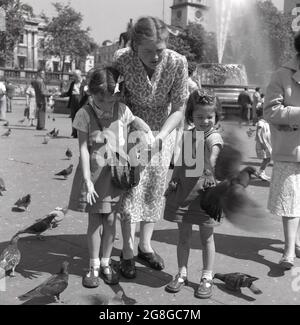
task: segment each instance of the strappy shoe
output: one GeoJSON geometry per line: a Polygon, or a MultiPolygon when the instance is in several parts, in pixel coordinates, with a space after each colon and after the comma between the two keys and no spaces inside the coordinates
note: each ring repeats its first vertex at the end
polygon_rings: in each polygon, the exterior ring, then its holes
{"type": "Polygon", "coordinates": [[[100,271],[102,277],[105,283],[109,285],[115,285],[119,283],[119,275],[114,268],[109,265],[107,266],[101,266],[100,271]]]}
{"type": "Polygon", "coordinates": [[[182,275],[178,273],[172,281],[167,285],[165,289],[167,292],[176,293],[180,291],[185,285],[188,285],[188,281],[186,276],[180,276],[182,275]]]}
{"type": "Polygon", "coordinates": [[[211,297],[212,296],[213,286],[213,281],[211,280],[207,280],[206,278],[202,278],[200,283],[194,294],[196,298],[205,299],[207,299],[211,297]]]}
{"type": "Polygon", "coordinates": [[[146,261],[151,268],[157,270],[163,270],[165,266],[164,263],[163,259],[155,252],[151,253],[146,253],[142,252],[142,251],[138,245],[138,257],[143,260],[146,261]]]}
{"type": "Polygon", "coordinates": [[[87,288],[96,288],[100,285],[100,281],[99,277],[94,275],[94,269],[95,268],[91,267],[88,273],[83,277],[82,281],[82,285],[87,288]]]}

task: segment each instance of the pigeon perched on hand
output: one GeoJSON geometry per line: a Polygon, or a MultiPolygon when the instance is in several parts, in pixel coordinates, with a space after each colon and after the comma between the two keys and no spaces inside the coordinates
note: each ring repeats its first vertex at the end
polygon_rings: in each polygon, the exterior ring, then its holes
{"type": "Polygon", "coordinates": [[[6,189],[4,181],[0,176],[0,196],[3,196],[2,191],[6,191],[6,189]]]}
{"type": "Polygon", "coordinates": [[[1,268],[6,272],[11,271],[10,275],[11,277],[15,277],[15,269],[16,267],[19,263],[21,258],[21,254],[18,248],[17,243],[18,245],[19,236],[15,235],[11,240],[9,246],[6,247],[2,252],[0,256],[0,268],[1,268]]]}
{"type": "Polygon", "coordinates": [[[21,234],[26,234],[24,233],[37,235],[38,239],[42,240],[44,239],[41,235],[41,233],[45,232],[47,230],[52,228],[53,223],[55,224],[54,218],[55,219],[56,218],[56,214],[52,213],[48,215],[45,218],[37,220],[37,222],[26,228],[22,230],[17,232],[16,235],[18,236],[21,234]]]}
{"type": "Polygon", "coordinates": [[[9,128],[8,131],[3,134],[2,133],[2,137],[9,137],[10,136],[12,132],[11,128],[9,128]]]}
{"type": "Polygon", "coordinates": [[[23,301],[35,298],[42,297],[54,297],[56,301],[56,302],[60,302],[60,294],[67,288],[68,284],[69,275],[68,272],[68,267],[69,263],[66,261],[62,263],[61,269],[59,273],[53,275],[34,289],[18,297],[19,300],[23,301]]]}
{"type": "Polygon", "coordinates": [[[73,155],[71,150],[68,148],[65,154],[69,160],[71,159],[73,155]]]}
{"type": "Polygon", "coordinates": [[[69,167],[63,170],[56,174],[54,175],[57,176],[64,176],[64,177],[66,180],[68,176],[72,173],[73,169],[73,165],[72,163],[69,167]]]}
{"type": "Polygon", "coordinates": [[[259,279],[257,277],[253,277],[249,275],[243,273],[239,273],[237,272],[235,273],[231,273],[227,274],[215,273],[214,278],[218,279],[224,282],[227,289],[234,291],[240,291],[241,288],[246,287],[250,289],[254,294],[262,294],[262,291],[256,287],[253,283],[255,281],[259,279]]]}
{"type": "Polygon", "coordinates": [[[29,205],[31,202],[31,195],[29,194],[21,198],[16,202],[15,203],[14,205],[18,207],[19,209],[24,208],[26,210],[27,210],[29,205]]]}

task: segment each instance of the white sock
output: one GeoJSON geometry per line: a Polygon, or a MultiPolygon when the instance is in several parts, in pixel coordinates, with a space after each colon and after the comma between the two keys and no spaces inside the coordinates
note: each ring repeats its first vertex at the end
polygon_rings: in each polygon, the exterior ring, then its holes
{"type": "Polygon", "coordinates": [[[208,270],[203,270],[202,273],[202,277],[200,278],[204,278],[208,280],[212,280],[213,278],[213,272],[208,270]]]}
{"type": "Polygon", "coordinates": [[[106,268],[109,266],[110,258],[101,258],[101,264],[100,262],[101,267],[105,268],[104,269],[104,273],[106,274],[109,274],[110,272],[109,268],[106,268]]]}
{"type": "Polygon", "coordinates": [[[91,269],[93,269],[93,274],[94,276],[98,277],[99,276],[100,260],[101,259],[98,258],[94,259],[90,259],[89,265],[90,267],[90,273],[89,271],[88,276],[89,276],[93,275],[91,274],[91,269]]]}
{"type": "Polygon", "coordinates": [[[180,282],[182,281],[183,283],[183,279],[181,278],[186,277],[187,277],[187,267],[184,266],[184,267],[179,268],[178,274],[179,272],[180,276],[179,282],[180,282]]]}

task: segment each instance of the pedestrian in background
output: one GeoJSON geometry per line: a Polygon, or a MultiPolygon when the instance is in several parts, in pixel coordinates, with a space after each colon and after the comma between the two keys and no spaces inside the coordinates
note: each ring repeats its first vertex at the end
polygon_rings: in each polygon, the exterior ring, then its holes
{"type": "Polygon", "coordinates": [[[34,126],[34,121],[36,117],[36,97],[34,87],[33,88],[34,81],[31,81],[31,83],[29,86],[26,91],[26,108],[28,109],[28,113],[27,117],[29,120],[30,126],[34,126]]]}
{"type": "Polygon", "coordinates": [[[264,108],[264,117],[270,125],[272,149],[272,158],[274,162],[273,171],[270,188],[268,207],[273,214],[282,218],[285,242],[284,251],[279,263],[286,269],[293,268],[295,255],[300,258],[300,155],[300,60],[300,31],[295,35],[294,42],[294,46],[297,53],[293,59],[281,67],[273,74],[269,85],[266,92],[266,96],[264,108]]]}
{"type": "Polygon", "coordinates": [[[246,122],[246,124],[249,124],[250,116],[250,110],[252,106],[252,100],[247,87],[245,87],[243,91],[239,94],[238,99],[238,104],[240,108],[241,117],[240,126],[242,125],[242,122],[246,122]]]}
{"type": "Polygon", "coordinates": [[[6,121],[6,109],[7,111],[6,102],[6,87],[4,82],[2,81],[0,81],[0,120],[2,121],[6,121]]]}
{"type": "Polygon", "coordinates": [[[14,94],[15,88],[11,81],[9,80],[7,80],[6,85],[6,92],[7,108],[7,113],[11,113],[12,111],[12,102],[14,94]]]}
{"type": "Polygon", "coordinates": [[[260,87],[256,87],[253,95],[252,112],[250,119],[252,119],[253,126],[255,126],[257,122],[257,116],[256,112],[258,105],[259,104],[261,100],[260,87]]]}

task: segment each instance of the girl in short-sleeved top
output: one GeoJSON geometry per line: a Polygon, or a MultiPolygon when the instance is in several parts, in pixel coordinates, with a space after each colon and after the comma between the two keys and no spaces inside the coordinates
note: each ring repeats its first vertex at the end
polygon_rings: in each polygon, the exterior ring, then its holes
{"type": "Polygon", "coordinates": [[[108,284],[118,284],[118,275],[111,266],[109,262],[115,234],[116,214],[120,197],[122,190],[116,187],[112,182],[111,167],[109,163],[109,151],[119,151],[121,155],[124,148],[127,130],[127,126],[132,123],[136,124],[143,130],[148,131],[149,127],[142,121],[134,116],[126,105],[118,102],[118,96],[114,94],[116,83],[114,70],[110,68],[98,68],[92,73],[89,84],[89,90],[91,94],[90,102],[77,112],[73,125],[79,132],[80,163],[76,171],[70,196],[69,209],[77,211],[88,212],[89,216],[87,235],[90,259],[90,270],[83,279],[83,285],[90,288],[98,287],[99,283],[99,272],[104,277],[104,281],[108,284]],[[99,259],[100,249],[100,243],[102,247],[102,255],[99,259]],[[101,225],[103,225],[102,237],[100,230],[101,225]]]}
{"type": "Polygon", "coordinates": [[[183,285],[187,283],[187,267],[192,234],[192,225],[199,225],[200,235],[202,250],[203,269],[200,284],[194,293],[197,298],[208,298],[212,295],[213,277],[212,271],[214,262],[215,250],[213,234],[213,228],[221,223],[213,219],[201,208],[201,202],[205,188],[215,184],[214,173],[215,162],[223,143],[221,135],[215,128],[217,121],[217,101],[215,97],[199,90],[196,90],[190,95],[186,112],[186,119],[187,123],[196,125],[193,129],[184,133],[192,132],[192,136],[191,149],[189,146],[191,141],[186,141],[186,135],[182,141],[182,160],[176,164],[168,190],[165,194],[167,196],[164,214],[164,218],[169,221],[178,223],[179,231],[179,238],[177,247],[178,265],[178,272],[174,279],[168,285],[166,289],[171,292],[179,292],[183,285]],[[198,154],[203,145],[201,138],[196,136],[197,131],[204,131],[204,157],[198,154]],[[204,170],[202,174],[198,164],[200,158],[204,159],[204,170]],[[190,166],[192,156],[196,161],[195,166],[190,166]]]}

